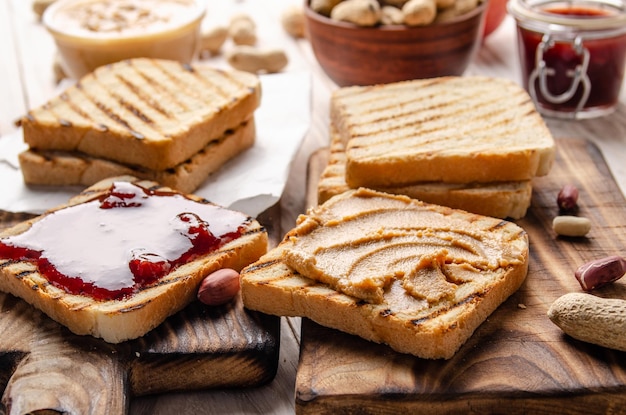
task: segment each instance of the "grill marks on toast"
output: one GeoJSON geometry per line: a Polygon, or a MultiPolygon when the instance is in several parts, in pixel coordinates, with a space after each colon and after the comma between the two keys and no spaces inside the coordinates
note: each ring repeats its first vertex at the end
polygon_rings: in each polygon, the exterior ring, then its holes
{"type": "MultiPolygon", "coordinates": [[[[82,109],[76,102],[72,100],[70,96],[66,93],[62,93],[59,97],[62,101],[64,101],[68,107],[78,115],[83,118],[88,119],[89,115],[85,112],[82,109]]],[[[58,116],[59,122],[61,125],[68,127],[72,125],[71,122],[64,119],[58,116]]],[[[80,89],[81,87],[80,82],[76,87],[80,89]]]]}
{"type": "MultiPolygon", "coordinates": [[[[253,273],[265,269],[269,269],[281,263],[280,259],[274,259],[265,261],[260,260],[251,265],[247,267],[248,272],[253,273]]],[[[289,276],[283,276],[274,280],[279,280],[284,278],[291,277],[289,276]]],[[[266,284],[265,282],[261,282],[262,285],[266,284]]]]}
{"type": "Polygon", "coordinates": [[[466,143],[476,146],[477,138],[486,146],[490,146],[491,137],[514,134],[524,136],[521,124],[516,120],[527,117],[535,109],[526,95],[512,91],[505,106],[501,101],[503,92],[492,93],[492,88],[506,88],[498,83],[455,86],[456,82],[448,81],[449,85],[445,90],[438,91],[428,87],[443,83],[442,79],[410,88],[407,92],[407,85],[401,84],[387,90],[380,90],[375,86],[359,93],[340,95],[338,107],[344,114],[344,122],[341,128],[344,143],[348,142],[348,149],[352,158],[362,153],[358,151],[362,146],[368,148],[364,156],[370,152],[380,155],[401,153],[403,149],[418,145],[426,152],[448,148],[453,149],[466,143]],[[481,97],[479,101],[473,101],[472,97],[481,97]],[[364,94],[364,98],[358,100],[358,96],[364,94]]]}
{"type": "Polygon", "coordinates": [[[117,96],[118,101],[123,107],[134,115],[143,122],[147,124],[154,124],[153,120],[151,119],[131,102],[127,101],[122,96],[117,96]]]}
{"type": "Polygon", "coordinates": [[[441,111],[446,107],[442,105],[428,107],[420,116],[408,115],[403,119],[397,118],[391,121],[392,126],[385,130],[384,125],[390,125],[386,120],[381,120],[375,127],[381,128],[361,135],[355,134],[354,139],[349,145],[349,149],[375,145],[387,147],[390,142],[399,148],[413,146],[419,143],[425,150],[443,147],[453,148],[466,142],[476,146],[476,138],[480,137],[483,144],[488,145],[490,134],[497,130],[502,130],[511,133],[516,133],[520,130],[520,126],[514,122],[516,115],[514,111],[499,106],[497,100],[483,102],[479,105],[471,107],[457,108],[454,113],[441,111]],[[451,124],[449,118],[453,114],[458,120],[456,124],[451,124]],[[430,111],[439,115],[430,116],[430,111]],[[486,119],[490,119],[489,124],[484,123],[486,119]]]}
{"type": "MultiPolygon", "coordinates": [[[[42,110],[60,125],[95,126],[102,131],[111,129],[124,131],[139,139],[157,139],[171,136],[182,129],[186,117],[197,117],[209,107],[216,113],[221,111],[243,94],[241,82],[227,72],[195,70],[188,66],[184,72],[180,70],[182,64],[174,62],[160,63],[153,61],[128,61],[121,71],[95,71],[70,88],[50,105],[45,105],[42,110]]],[[[32,119],[43,115],[30,112],[28,116],[32,119]]]]}
{"type": "Polygon", "coordinates": [[[220,112],[226,108],[243,94],[249,91],[244,91],[243,84],[231,73],[222,70],[204,71],[197,70],[187,65],[183,65],[187,72],[181,73],[175,66],[170,63],[161,62],[156,64],[162,74],[167,80],[164,84],[176,99],[176,92],[183,91],[185,95],[184,100],[180,101],[181,105],[187,104],[187,109],[192,110],[199,107],[206,106],[212,107],[213,112],[220,112]],[[188,98],[194,99],[187,103],[188,98]]]}
{"type": "MultiPolygon", "coordinates": [[[[414,326],[418,326],[423,325],[457,308],[466,306],[466,305],[476,301],[483,296],[482,293],[472,293],[454,303],[447,304],[443,307],[438,308],[430,310],[431,311],[427,313],[423,313],[426,315],[421,315],[418,317],[410,319],[410,323],[414,326]]],[[[396,315],[390,309],[388,315],[396,315]]]]}
{"type": "MultiPolygon", "coordinates": [[[[206,105],[208,100],[204,100],[196,83],[195,89],[190,83],[189,78],[191,73],[189,67],[182,65],[186,72],[180,72],[180,67],[172,68],[158,63],[152,66],[137,69],[141,76],[145,78],[147,82],[155,87],[161,96],[160,101],[164,104],[175,104],[166,110],[175,117],[183,112],[191,111],[196,108],[206,105]]],[[[210,107],[216,104],[209,103],[210,107]]],[[[195,79],[197,77],[192,75],[191,77],[195,79]]]]}
{"type": "Polygon", "coordinates": [[[141,85],[144,85],[140,88],[138,84],[132,82],[128,79],[126,77],[118,76],[118,80],[131,91],[134,95],[138,97],[156,111],[168,119],[172,119],[172,114],[169,113],[157,100],[153,98],[151,94],[147,93],[146,88],[150,85],[149,80],[144,78],[146,82],[141,85]]]}
{"type": "Polygon", "coordinates": [[[0,259],[0,270],[15,266],[23,268],[23,270],[18,270],[15,274],[16,278],[21,278],[34,272],[36,272],[36,268],[30,264],[17,260],[9,259],[0,259]]]}

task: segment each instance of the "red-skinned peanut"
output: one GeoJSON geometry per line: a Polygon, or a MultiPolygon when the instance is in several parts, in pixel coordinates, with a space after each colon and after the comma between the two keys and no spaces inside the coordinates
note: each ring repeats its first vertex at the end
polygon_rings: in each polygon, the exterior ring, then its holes
{"type": "Polygon", "coordinates": [[[197,296],[200,301],[206,305],[215,306],[224,304],[230,301],[236,296],[240,289],[239,273],[232,269],[224,268],[214,272],[205,277],[200,286],[197,296]]]}
{"type": "Polygon", "coordinates": [[[591,261],[584,264],[577,269],[575,273],[575,277],[579,282],[584,291],[591,291],[599,287],[613,282],[621,278],[626,272],[626,259],[619,256],[609,256],[607,257],[591,261]]]}
{"type": "Polygon", "coordinates": [[[577,206],[577,202],[579,194],[578,188],[571,184],[567,184],[562,187],[557,197],[557,203],[560,209],[565,210],[572,210],[577,206]]]}

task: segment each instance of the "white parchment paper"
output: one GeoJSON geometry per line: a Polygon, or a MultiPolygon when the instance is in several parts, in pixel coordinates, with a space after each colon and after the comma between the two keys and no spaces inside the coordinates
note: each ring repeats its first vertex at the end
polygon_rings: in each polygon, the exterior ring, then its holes
{"type": "MultiPolygon", "coordinates": [[[[255,112],[257,135],[255,145],[229,162],[205,181],[194,193],[215,203],[238,210],[255,217],[278,201],[285,187],[291,162],[297,151],[310,125],[311,103],[311,75],[305,72],[261,75],[262,92],[261,105],[255,112]]],[[[37,214],[63,203],[83,189],[81,187],[25,186],[16,156],[28,147],[23,142],[21,129],[12,134],[0,137],[0,209],[16,212],[27,212],[37,214]]]]}

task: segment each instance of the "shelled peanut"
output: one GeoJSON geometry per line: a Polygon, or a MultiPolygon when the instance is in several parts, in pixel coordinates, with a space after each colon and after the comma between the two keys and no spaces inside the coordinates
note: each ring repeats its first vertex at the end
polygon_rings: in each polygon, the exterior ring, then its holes
{"type": "Polygon", "coordinates": [[[478,7],[482,0],[312,0],[310,4],[311,9],[334,20],[349,22],[361,26],[393,25],[422,26],[438,22],[446,21],[466,13],[478,7]]]}
{"type": "Polygon", "coordinates": [[[554,217],[552,226],[555,233],[560,236],[571,237],[581,237],[586,236],[591,229],[591,222],[588,218],[574,215],[574,211],[578,208],[578,204],[579,191],[573,184],[565,184],[558,193],[556,200],[559,211],[559,215],[554,217]]]}
{"type": "Polygon", "coordinates": [[[552,227],[556,234],[567,237],[584,237],[591,229],[591,222],[588,218],[569,215],[561,215],[554,217],[552,227]]]}

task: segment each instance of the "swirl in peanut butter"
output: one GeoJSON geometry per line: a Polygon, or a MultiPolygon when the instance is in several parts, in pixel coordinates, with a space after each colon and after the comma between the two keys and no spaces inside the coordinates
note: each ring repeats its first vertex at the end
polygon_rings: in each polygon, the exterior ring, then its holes
{"type": "Polygon", "coordinates": [[[457,291],[465,285],[481,280],[500,269],[524,262],[527,254],[527,239],[517,233],[493,231],[501,221],[497,219],[465,215],[453,210],[438,210],[429,205],[399,197],[377,197],[375,193],[361,190],[356,194],[363,197],[340,200],[302,217],[284,254],[284,261],[291,267],[302,274],[326,284],[343,293],[371,303],[381,303],[392,285],[400,285],[405,294],[417,300],[433,303],[455,296],[457,291]]]}

